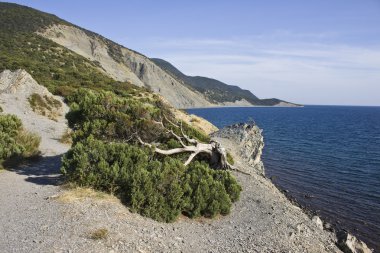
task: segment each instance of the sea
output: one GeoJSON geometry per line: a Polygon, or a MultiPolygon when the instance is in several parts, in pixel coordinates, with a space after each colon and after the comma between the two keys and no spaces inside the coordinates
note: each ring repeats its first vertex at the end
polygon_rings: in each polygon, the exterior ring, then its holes
{"type": "Polygon", "coordinates": [[[253,121],[263,130],[265,146],[262,158],[265,166],[266,176],[272,180],[276,186],[287,192],[288,196],[294,199],[302,206],[315,213],[338,229],[345,229],[364,241],[376,252],[380,252],[380,107],[342,106],[306,106],[302,107],[243,107],[192,109],[186,110],[190,113],[201,116],[220,128],[235,123],[253,121]]]}

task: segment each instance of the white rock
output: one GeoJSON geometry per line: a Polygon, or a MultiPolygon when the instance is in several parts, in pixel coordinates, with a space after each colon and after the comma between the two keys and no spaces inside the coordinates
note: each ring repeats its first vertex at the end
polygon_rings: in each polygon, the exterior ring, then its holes
{"type": "Polygon", "coordinates": [[[316,225],[319,229],[323,230],[323,223],[321,219],[317,216],[313,216],[312,220],[316,225]]]}
{"type": "Polygon", "coordinates": [[[341,232],[337,233],[338,245],[343,252],[346,253],[372,253],[372,250],[368,248],[368,247],[365,243],[358,239],[354,236],[344,231],[339,231],[341,232]]]}

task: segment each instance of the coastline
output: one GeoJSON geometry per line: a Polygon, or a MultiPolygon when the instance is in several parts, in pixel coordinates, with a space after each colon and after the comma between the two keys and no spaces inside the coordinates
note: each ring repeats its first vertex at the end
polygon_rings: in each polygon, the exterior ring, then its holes
{"type": "MultiPolygon", "coordinates": [[[[328,233],[333,239],[337,247],[344,252],[374,252],[365,243],[351,234],[351,233],[344,229],[344,223],[335,222],[330,219],[326,219],[321,220],[320,214],[316,211],[304,205],[289,193],[289,192],[273,182],[271,178],[266,177],[265,172],[264,165],[260,158],[263,145],[258,149],[254,147],[254,152],[248,149],[252,148],[252,139],[259,138],[263,142],[262,136],[255,136],[259,130],[261,134],[261,131],[258,127],[254,134],[250,134],[251,131],[242,132],[239,128],[244,128],[249,129],[249,125],[241,123],[225,127],[215,134],[217,136],[230,138],[234,141],[230,144],[230,140],[216,139],[220,141],[224,146],[228,147],[228,151],[240,160],[242,159],[240,166],[243,166],[249,163],[251,170],[251,175],[260,176],[266,179],[272,187],[276,188],[279,194],[284,196],[290,204],[297,208],[309,218],[316,225],[321,229],[320,233],[328,233]],[[259,163],[259,166],[251,163],[246,154],[253,154],[255,160],[259,163]],[[238,136],[233,137],[234,134],[238,136]],[[259,160],[256,159],[258,155],[259,160]],[[230,129],[227,132],[226,129],[230,129]]],[[[244,171],[248,173],[249,169],[244,171]]],[[[360,238],[364,240],[366,238],[360,238]]]]}
{"type": "Polygon", "coordinates": [[[301,108],[305,106],[306,105],[275,105],[271,106],[259,105],[238,105],[234,106],[230,105],[227,106],[222,105],[218,106],[194,107],[179,108],[177,109],[182,110],[201,109],[207,109],[226,108],[301,108]]]}

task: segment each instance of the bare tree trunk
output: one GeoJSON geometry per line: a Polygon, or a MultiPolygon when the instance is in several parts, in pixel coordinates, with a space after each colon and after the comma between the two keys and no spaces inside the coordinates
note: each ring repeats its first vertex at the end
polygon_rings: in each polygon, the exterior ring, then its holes
{"type": "Polygon", "coordinates": [[[147,146],[153,148],[156,153],[163,155],[171,155],[183,153],[190,153],[189,157],[184,163],[185,166],[189,165],[193,160],[196,157],[201,154],[209,159],[210,166],[217,169],[233,169],[232,165],[229,164],[227,160],[227,155],[225,150],[219,143],[215,141],[211,141],[210,143],[202,143],[195,139],[188,137],[184,132],[182,128],[182,124],[179,126],[169,120],[165,117],[166,121],[167,121],[174,126],[180,128],[182,136],[175,134],[173,130],[168,129],[162,122],[153,122],[160,125],[165,129],[167,133],[172,135],[176,139],[178,140],[182,147],[168,150],[164,150],[156,147],[149,143],[143,141],[140,136],[137,135],[137,139],[142,145],[147,146]]]}

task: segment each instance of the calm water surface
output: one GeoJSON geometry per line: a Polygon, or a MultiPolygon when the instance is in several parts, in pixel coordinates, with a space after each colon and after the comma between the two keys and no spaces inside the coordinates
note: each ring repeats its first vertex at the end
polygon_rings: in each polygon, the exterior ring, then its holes
{"type": "Polygon", "coordinates": [[[263,158],[267,177],[272,177],[278,186],[289,191],[290,195],[296,198],[299,203],[317,212],[326,220],[350,231],[366,242],[380,253],[380,107],[319,106],[306,106],[301,108],[228,108],[191,109],[187,111],[205,118],[217,126],[222,127],[238,122],[246,122],[250,119],[254,120],[263,131],[265,144],[263,158]]]}

